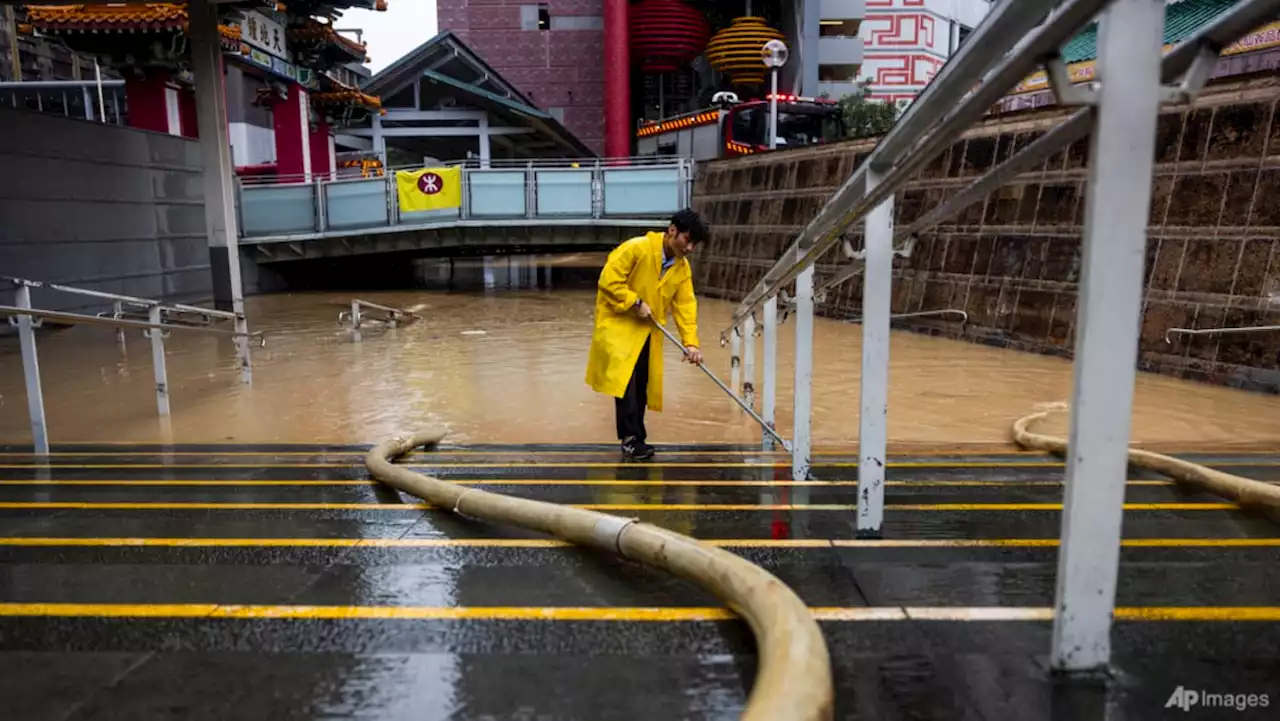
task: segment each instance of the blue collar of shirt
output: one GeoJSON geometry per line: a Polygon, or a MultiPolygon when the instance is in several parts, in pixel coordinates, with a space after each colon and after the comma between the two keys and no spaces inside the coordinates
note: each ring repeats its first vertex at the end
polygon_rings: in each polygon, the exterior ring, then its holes
{"type": "Polygon", "coordinates": [[[674,258],[669,258],[666,253],[665,248],[663,248],[662,253],[662,264],[661,268],[664,273],[668,269],[674,264],[675,260],[674,258]]]}

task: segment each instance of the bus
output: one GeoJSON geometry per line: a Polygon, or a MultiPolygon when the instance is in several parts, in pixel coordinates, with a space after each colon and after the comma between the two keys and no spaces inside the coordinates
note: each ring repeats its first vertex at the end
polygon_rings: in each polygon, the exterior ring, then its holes
{"type": "MultiPolygon", "coordinates": [[[[759,100],[738,101],[732,93],[717,93],[713,107],[641,125],[637,132],[637,153],[641,156],[668,156],[689,157],[697,161],[720,159],[768,151],[769,120],[771,95],[759,100]]],[[[842,113],[838,103],[833,100],[778,94],[778,130],[777,149],[803,147],[841,140],[845,132],[842,113]]]]}

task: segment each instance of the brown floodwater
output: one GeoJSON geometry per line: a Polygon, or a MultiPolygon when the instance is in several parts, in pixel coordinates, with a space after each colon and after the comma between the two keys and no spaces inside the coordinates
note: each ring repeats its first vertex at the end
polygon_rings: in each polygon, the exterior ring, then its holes
{"type": "MultiPolygon", "coordinates": [[[[267,334],[266,348],[254,348],[254,384],[240,383],[231,342],[195,333],[173,332],[167,340],[172,415],[168,430],[157,419],[149,343],[133,330],[122,353],[111,330],[82,327],[40,335],[39,347],[50,436],[53,443],[107,441],[371,443],[404,432],[443,427],[453,443],[614,443],[613,399],[593,393],[583,382],[593,311],[593,291],[588,286],[544,288],[545,272],[507,273],[501,258],[486,290],[482,272],[474,288],[298,293],[252,297],[245,302],[253,329],[267,334]],[[395,329],[364,330],[359,340],[337,323],[337,315],[353,297],[398,307],[419,306],[423,321],[395,329]]],[[[895,447],[1006,444],[1013,420],[1041,405],[1068,399],[1072,366],[1065,360],[897,331],[892,337],[888,436],[895,447]]],[[[1280,447],[1280,398],[1140,373],[1135,397],[1134,442],[1148,445],[1199,448],[1241,445],[1280,447]]],[[[651,442],[756,442],[760,429],[696,368],[678,362],[678,350],[666,345],[666,411],[647,415],[651,442]]],[[[815,323],[813,434],[816,446],[848,446],[858,437],[859,326],[820,318],[815,323]]],[[[15,337],[0,339],[0,442],[30,442],[21,364],[15,337]]],[[[734,305],[700,298],[700,330],[708,364],[724,381],[729,379],[730,353],[717,342],[734,305]]],[[[779,428],[790,437],[794,323],[782,326],[779,353],[779,428]]],[[[600,256],[553,259],[560,268],[600,263],[600,256]]],[[[1041,427],[1065,432],[1066,416],[1061,414],[1041,427]]]]}

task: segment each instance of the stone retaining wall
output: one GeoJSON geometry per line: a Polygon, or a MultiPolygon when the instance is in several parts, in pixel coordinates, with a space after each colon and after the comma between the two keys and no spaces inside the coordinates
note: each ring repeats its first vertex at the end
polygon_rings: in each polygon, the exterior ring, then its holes
{"type": "MultiPolygon", "coordinates": [[[[1280,332],[1164,338],[1168,329],[1280,325],[1280,114],[1280,76],[1270,74],[1211,85],[1192,105],[1166,107],[1158,124],[1157,159],[1150,218],[1140,368],[1225,385],[1280,392],[1280,332]]],[[[895,260],[893,307],[895,313],[954,308],[968,312],[968,324],[937,319],[894,322],[899,327],[1033,352],[1069,355],[1073,350],[1089,140],[1085,139],[921,237],[909,259],[895,260]]],[[[699,293],[736,300],[747,292],[875,145],[873,139],[720,161],[701,166],[695,186],[695,206],[713,226],[713,240],[700,250],[695,263],[699,293]]],[[[1067,111],[1050,109],[992,117],[972,129],[920,172],[895,199],[895,223],[910,223],[1061,121],[1067,111]]],[[[857,316],[861,303],[861,278],[854,278],[833,291],[817,307],[826,316],[857,316]]],[[[818,267],[819,282],[843,258],[833,251],[818,267]]],[[[861,248],[860,231],[849,235],[853,249],[861,248]]]]}

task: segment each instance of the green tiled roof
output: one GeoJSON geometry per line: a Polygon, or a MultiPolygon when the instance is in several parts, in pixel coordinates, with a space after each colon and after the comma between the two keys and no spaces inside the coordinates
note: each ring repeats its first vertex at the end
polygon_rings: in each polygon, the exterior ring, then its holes
{"type": "MultiPolygon", "coordinates": [[[[1184,39],[1201,27],[1237,3],[1240,0],[1182,0],[1166,5],[1165,15],[1164,44],[1174,44],[1184,39]]],[[[1097,54],[1097,23],[1090,25],[1065,45],[1062,52],[1064,60],[1069,63],[1095,59],[1097,54]]]]}

